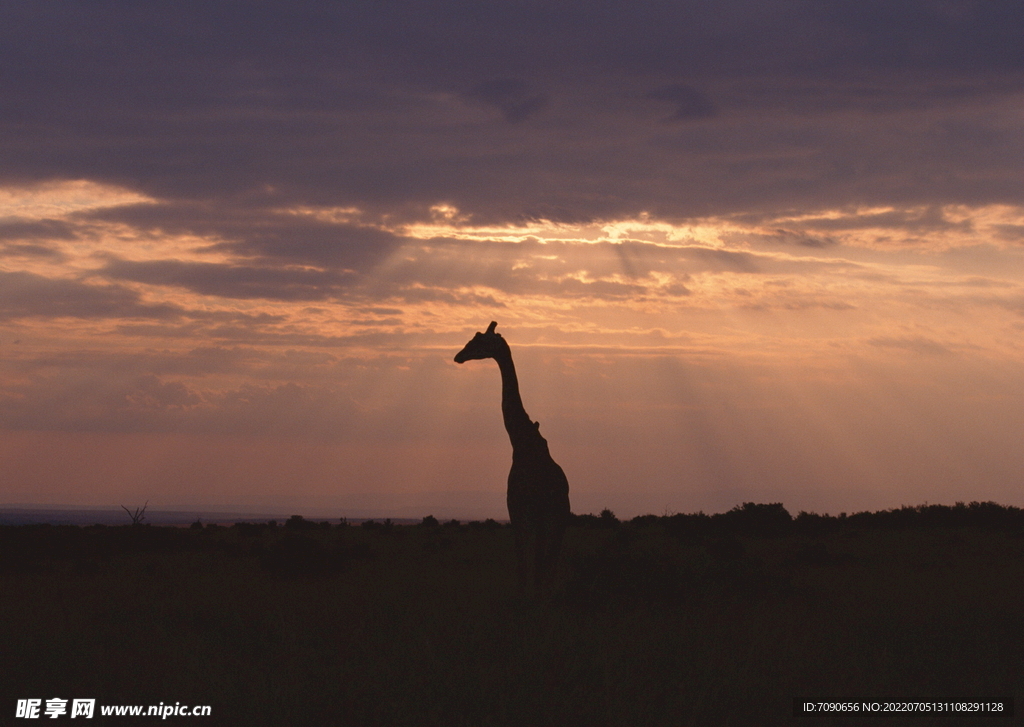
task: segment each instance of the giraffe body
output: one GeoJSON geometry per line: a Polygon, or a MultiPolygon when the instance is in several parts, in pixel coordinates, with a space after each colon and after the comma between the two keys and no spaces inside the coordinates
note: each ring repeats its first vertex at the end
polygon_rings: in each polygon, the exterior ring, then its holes
{"type": "Polygon", "coordinates": [[[492,322],[485,333],[479,333],[454,357],[457,363],[475,359],[493,358],[498,364],[502,379],[502,411],[504,423],[513,449],[513,460],[508,479],[507,506],[515,537],[520,585],[525,587],[532,569],[534,582],[540,588],[551,581],[570,513],[568,482],[563,470],[551,457],[547,442],[539,432],[539,423],[531,421],[523,406],[509,346],[500,334],[495,333],[496,322],[492,322]]]}

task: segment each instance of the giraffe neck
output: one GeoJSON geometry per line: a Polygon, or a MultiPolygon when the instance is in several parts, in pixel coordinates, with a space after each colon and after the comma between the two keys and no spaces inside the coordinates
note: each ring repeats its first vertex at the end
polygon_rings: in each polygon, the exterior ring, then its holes
{"type": "Polygon", "coordinates": [[[538,437],[537,432],[524,408],[520,394],[516,372],[510,351],[507,348],[494,357],[499,367],[502,381],[502,411],[505,427],[514,449],[528,439],[538,437]]]}

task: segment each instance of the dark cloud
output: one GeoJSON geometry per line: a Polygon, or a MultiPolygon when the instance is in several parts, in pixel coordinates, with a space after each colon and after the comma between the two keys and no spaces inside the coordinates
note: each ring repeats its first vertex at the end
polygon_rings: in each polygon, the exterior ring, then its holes
{"type": "Polygon", "coordinates": [[[36,220],[8,219],[0,219],[0,241],[15,240],[36,240],[40,239],[51,240],[71,240],[77,236],[73,225],[65,221],[52,219],[36,220]]]}
{"type": "MultiPolygon", "coordinates": [[[[296,263],[353,269],[370,267],[388,254],[401,242],[401,238],[379,228],[321,221],[308,214],[295,214],[260,208],[260,202],[248,207],[238,204],[231,206],[189,203],[142,204],[106,209],[78,216],[83,219],[123,222],[143,231],[204,236],[213,239],[208,249],[229,252],[239,257],[268,258],[277,263],[296,263]]],[[[273,200],[266,200],[263,205],[270,205],[273,200]]]]}
{"type": "Polygon", "coordinates": [[[255,267],[225,264],[163,260],[141,262],[112,259],[97,273],[112,280],[124,280],[152,285],[180,287],[205,295],[243,299],[264,299],[286,301],[323,300],[336,296],[351,276],[340,273],[302,269],[255,267]]]}
{"type": "Polygon", "coordinates": [[[691,87],[683,84],[673,84],[652,91],[646,94],[646,98],[673,103],[676,107],[675,111],[668,120],[679,121],[711,117],[716,115],[717,109],[708,97],[691,87]]]}
{"type": "Polygon", "coordinates": [[[408,304],[427,303],[437,303],[455,306],[464,306],[485,309],[498,309],[507,308],[506,304],[492,295],[473,292],[456,292],[439,288],[430,288],[414,286],[403,287],[402,286],[384,286],[386,296],[408,304]]]}
{"type": "Polygon", "coordinates": [[[851,230],[875,228],[896,229],[911,231],[958,230],[966,232],[971,230],[972,224],[969,219],[957,222],[948,220],[940,207],[930,206],[924,210],[892,210],[883,212],[845,215],[835,217],[807,218],[795,224],[803,227],[820,230],[851,230]]]}
{"type": "Polygon", "coordinates": [[[91,77],[90,70],[128,60],[123,87],[110,77],[103,90],[163,109],[169,88],[198,107],[211,102],[211,91],[233,90],[247,100],[279,95],[295,102],[315,95],[316,83],[287,84],[253,73],[267,68],[291,73],[318,66],[328,72],[370,66],[382,74],[400,74],[414,78],[482,74],[485,78],[522,77],[555,70],[593,73],[610,67],[650,73],[691,69],[700,74],[787,70],[806,74],[856,68],[954,68],[966,71],[1020,66],[1023,58],[1015,43],[1024,24],[1017,3],[1007,0],[905,0],[896,4],[877,0],[784,0],[770,4],[751,0],[659,0],[597,7],[583,0],[493,3],[485,6],[466,0],[425,4],[403,0],[383,8],[296,1],[253,4],[227,0],[170,8],[157,3],[108,2],[103,4],[23,1],[13,3],[5,41],[9,57],[25,59],[42,49],[63,50],[23,74],[39,83],[69,72],[73,81],[91,77]],[[170,83],[184,75],[200,82],[192,88],[170,83]],[[154,88],[146,81],[163,81],[154,88]]]}
{"type": "Polygon", "coordinates": [[[52,279],[26,272],[0,272],[0,320],[31,317],[69,317],[86,319],[105,318],[142,318],[171,319],[181,317],[185,311],[175,306],[164,304],[144,304],[136,292],[117,285],[89,285],[74,280],[52,279]]]}
{"type": "MultiPolygon", "coordinates": [[[[727,242],[754,243],[761,247],[787,247],[795,245],[801,247],[819,249],[824,249],[832,247],[840,243],[835,237],[812,233],[817,232],[812,225],[806,225],[811,231],[804,229],[792,229],[788,227],[770,227],[778,221],[770,216],[759,220],[763,227],[769,227],[769,232],[730,232],[722,235],[722,239],[727,242]]],[[[802,221],[794,224],[789,220],[785,220],[785,224],[800,228],[804,226],[802,221]]],[[[739,221],[739,217],[733,219],[739,221]]]]}
{"type": "MultiPolygon", "coordinates": [[[[119,324],[115,327],[115,333],[128,339],[157,339],[194,341],[201,340],[216,342],[255,343],[277,342],[281,335],[273,333],[274,327],[263,322],[239,316],[235,321],[228,322],[224,321],[218,322],[190,319],[180,322],[127,322],[119,324]]],[[[282,340],[286,344],[293,339],[282,340]]],[[[308,345],[321,345],[316,342],[308,345]]]]}
{"type": "Polygon", "coordinates": [[[531,93],[529,86],[526,82],[519,79],[502,78],[484,82],[472,88],[465,94],[466,98],[499,109],[508,123],[518,123],[544,108],[548,103],[548,97],[541,93],[531,93]]]}
{"type": "Polygon", "coordinates": [[[773,236],[777,240],[789,244],[795,244],[799,246],[813,248],[824,248],[837,244],[833,238],[822,237],[811,235],[803,231],[796,231],[784,229],[776,229],[773,236]]]}
{"type": "MultiPolygon", "coordinates": [[[[138,292],[118,284],[95,284],[72,279],[51,278],[24,271],[0,272],[0,321],[28,318],[64,318],[124,320],[119,326],[122,331],[136,334],[147,328],[172,337],[203,336],[220,327],[231,326],[257,335],[261,330],[286,322],[288,316],[268,313],[249,313],[227,310],[190,309],[168,303],[147,303],[138,292]]],[[[198,288],[226,298],[265,297],[277,300],[302,299],[304,295],[325,296],[317,287],[320,281],[282,275],[275,276],[275,271],[265,271],[265,278],[225,266],[225,270],[170,261],[170,265],[138,263],[142,267],[134,268],[130,262],[111,260],[105,270],[108,278],[130,279],[131,275],[148,284],[198,288]]]]}
{"type": "Polygon", "coordinates": [[[47,258],[55,260],[63,259],[64,256],[60,249],[52,245],[32,242],[21,242],[19,243],[0,243],[0,257],[41,258],[47,258]]]}
{"type": "Polygon", "coordinates": [[[1004,240],[1012,242],[1017,242],[1024,241],[1024,225],[1002,224],[994,226],[999,237],[1004,240]]]}
{"type": "Polygon", "coordinates": [[[30,220],[15,218],[0,219],[0,257],[30,258],[60,260],[64,255],[55,241],[74,240],[77,236],[76,225],[67,221],[50,219],[30,220]]]}
{"type": "MultiPolygon", "coordinates": [[[[401,0],[386,7],[304,1],[253,3],[222,0],[184,6],[120,1],[97,3],[22,0],[9,3],[0,37],[0,181],[84,178],[115,183],[167,200],[214,200],[216,215],[268,210],[292,204],[352,205],[391,218],[426,216],[430,205],[445,200],[481,222],[544,218],[567,222],[647,213],[672,218],[751,210],[834,208],[852,204],[1020,203],[1024,144],[1013,110],[1024,85],[1024,15],[1015,1],[749,0],[665,0],[596,6],[582,0],[482,4],[461,0],[427,4],[401,0]],[[488,123],[466,101],[498,110],[509,124],[488,123]],[[653,108],[662,103],[672,120],[703,122],[662,124],[653,108]]],[[[308,246],[281,227],[228,235],[258,253],[318,259],[346,248],[329,243],[329,227],[296,221],[308,246]]],[[[373,246],[352,243],[355,257],[373,246]]]]}

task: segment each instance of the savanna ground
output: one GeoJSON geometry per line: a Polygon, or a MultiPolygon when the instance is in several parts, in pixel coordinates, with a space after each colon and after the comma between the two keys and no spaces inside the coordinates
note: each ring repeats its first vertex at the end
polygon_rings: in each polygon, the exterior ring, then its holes
{"type": "MultiPolygon", "coordinates": [[[[96,698],[98,704],[210,704],[212,717],[169,717],[171,723],[262,725],[559,725],[1012,724],[1015,719],[938,715],[888,718],[793,717],[793,700],[983,700],[1024,695],[1024,511],[988,504],[922,507],[839,518],[789,514],[779,505],[746,505],[722,516],[645,517],[619,523],[612,515],[576,517],[567,534],[559,578],[553,592],[541,598],[516,593],[511,530],[496,523],[396,525],[317,524],[293,517],[287,524],[189,528],[34,526],[0,528],[0,671],[2,723],[29,723],[14,719],[17,698],[96,698]]],[[[155,718],[120,717],[111,723],[157,722],[155,718]]]]}

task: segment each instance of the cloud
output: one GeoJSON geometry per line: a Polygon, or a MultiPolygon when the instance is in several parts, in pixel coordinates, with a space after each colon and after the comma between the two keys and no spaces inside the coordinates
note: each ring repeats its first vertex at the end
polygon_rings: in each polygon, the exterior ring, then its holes
{"type": "Polygon", "coordinates": [[[692,119],[708,118],[717,115],[717,109],[708,97],[690,86],[681,84],[671,84],[646,93],[646,98],[661,101],[667,101],[676,105],[675,111],[668,120],[673,121],[684,121],[692,119]]]}
{"type": "Polygon", "coordinates": [[[72,240],[77,236],[73,225],[63,220],[50,219],[38,220],[26,220],[14,218],[0,219],[0,241],[33,239],[60,240],[72,240]]]}
{"type": "Polygon", "coordinates": [[[1024,225],[1004,224],[1000,224],[995,226],[999,238],[1011,242],[1018,242],[1024,240],[1024,225]]]}
{"type": "Polygon", "coordinates": [[[833,238],[821,237],[807,234],[806,232],[783,229],[778,229],[772,232],[772,236],[779,241],[804,247],[813,248],[822,248],[837,244],[833,238]]]}
{"type": "Polygon", "coordinates": [[[933,205],[924,209],[906,210],[892,210],[844,215],[833,217],[811,217],[800,220],[795,225],[818,230],[853,230],[878,228],[883,229],[895,229],[911,231],[957,230],[967,232],[973,228],[970,218],[955,222],[947,219],[941,207],[933,205]]]}
{"type": "Polygon", "coordinates": [[[49,258],[57,260],[62,259],[63,255],[58,247],[41,243],[26,242],[22,243],[0,243],[0,257],[17,258],[49,258]]]}
{"type": "Polygon", "coordinates": [[[873,346],[884,348],[899,349],[927,356],[946,356],[952,353],[950,348],[934,340],[919,336],[905,336],[903,337],[877,337],[869,339],[868,343],[873,346]]]}
{"type": "Polygon", "coordinates": [[[113,318],[135,318],[168,319],[180,318],[184,311],[176,306],[165,304],[147,304],[142,301],[138,293],[117,285],[91,285],[72,280],[53,279],[27,272],[0,272],[0,320],[7,320],[30,317],[113,318]]]}
{"type": "Polygon", "coordinates": [[[518,123],[541,110],[548,104],[548,97],[541,93],[531,93],[529,85],[521,79],[499,78],[476,85],[464,94],[466,98],[499,109],[508,123],[518,123]]]}
{"type": "Polygon", "coordinates": [[[184,234],[200,236],[210,240],[207,246],[210,251],[224,251],[240,257],[269,259],[275,263],[302,263],[321,266],[349,268],[370,268],[392,251],[402,241],[395,234],[379,228],[324,220],[271,206],[277,199],[258,199],[247,204],[219,205],[189,202],[131,205],[112,208],[76,216],[84,220],[125,223],[136,229],[156,234],[184,234]]]}
{"type": "MultiPolygon", "coordinates": [[[[1024,87],[1024,62],[1018,50],[1024,18],[1011,0],[967,4],[927,0],[900,3],[704,1],[595,8],[584,2],[480,4],[452,0],[427,7],[407,0],[389,5],[389,13],[303,1],[247,8],[222,0],[174,9],[122,1],[76,7],[73,17],[46,3],[21,3],[0,32],[0,64],[11,70],[0,79],[1,182],[80,178],[115,184],[172,203],[207,201],[225,215],[304,204],[353,205],[379,215],[426,217],[432,204],[447,200],[473,219],[511,222],[542,217],[563,221],[619,218],[644,212],[674,218],[760,209],[832,209],[851,204],[1022,202],[1021,123],[1015,110],[1024,87]],[[499,111],[508,124],[481,123],[466,101],[499,111]],[[708,119],[708,123],[660,124],[650,109],[660,103],[673,121],[708,119]]],[[[303,247],[280,228],[260,240],[253,229],[237,237],[276,254],[303,247]]],[[[310,224],[307,255],[315,259],[344,247],[329,245],[310,224]]]]}
{"type": "Polygon", "coordinates": [[[341,273],[315,270],[244,266],[238,265],[172,260],[157,260],[141,262],[113,259],[96,273],[112,280],[122,280],[154,285],[180,287],[205,295],[212,295],[226,298],[283,300],[288,301],[317,301],[335,297],[351,276],[341,273]]]}

